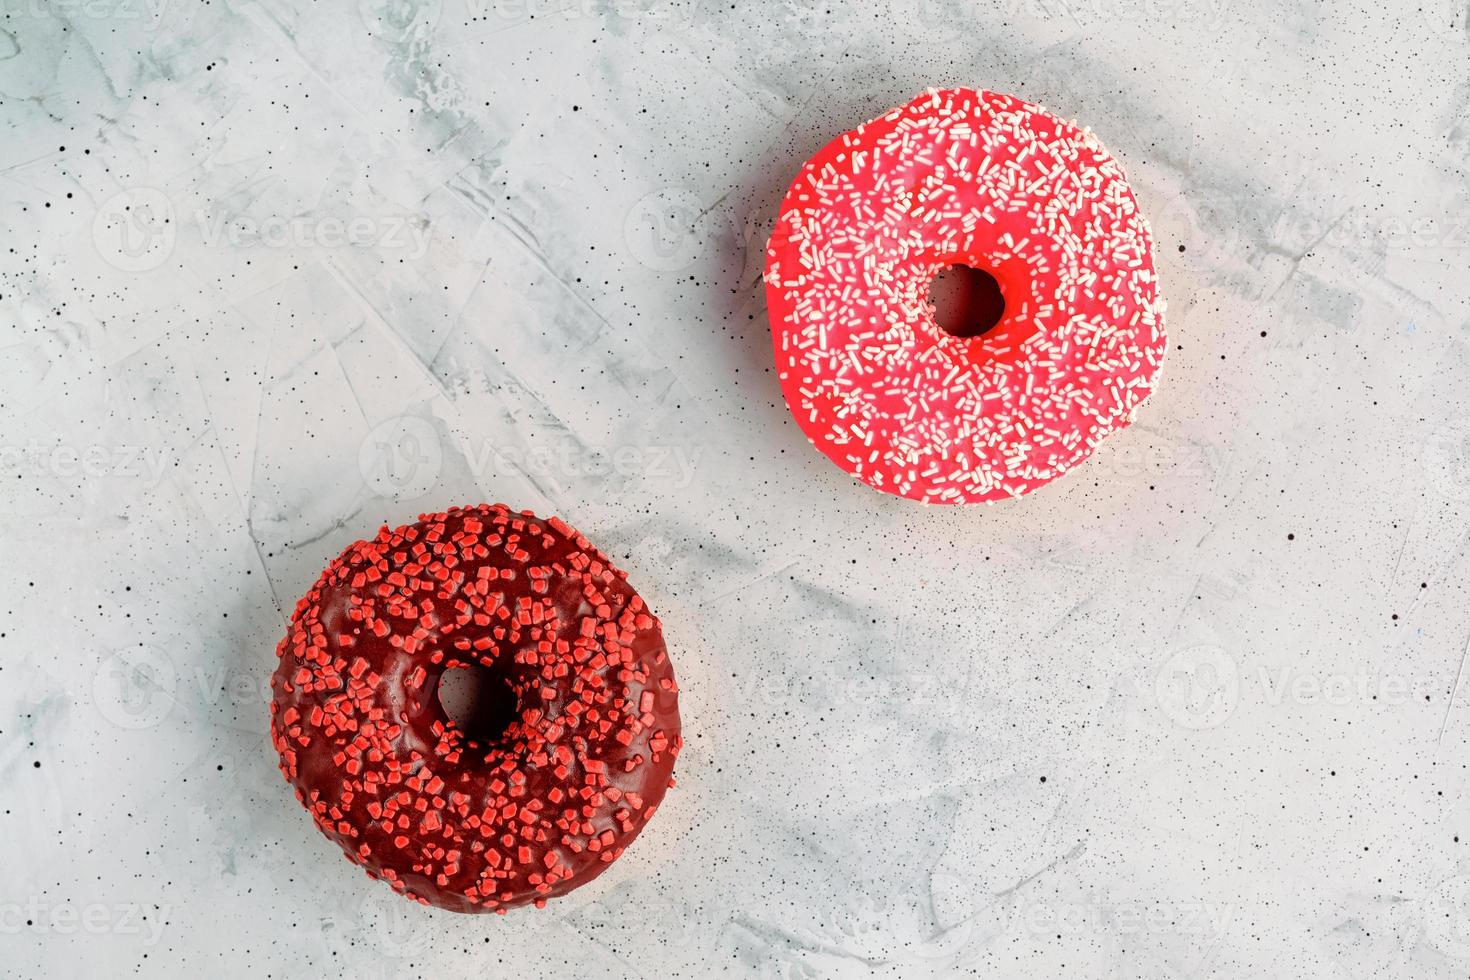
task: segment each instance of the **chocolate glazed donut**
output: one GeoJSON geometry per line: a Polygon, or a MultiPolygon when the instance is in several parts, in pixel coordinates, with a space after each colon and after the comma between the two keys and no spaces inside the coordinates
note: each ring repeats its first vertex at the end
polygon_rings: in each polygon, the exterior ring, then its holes
{"type": "Polygon", "coordinates": [[[372,875],[419,902],[461,912],[496,912],[562,895],[597,876],[623,852],[651,818],[669,786],[681,740],[676,685],[658,621],[616,567],[584,537],[562,522],[497,505],[450,509],[348,547],[300,601],[277,652],[281,661],[273,679],[272,734],[284,774],[320,829],[372,875]],[[437,694],[445,670],[478,665],[503,681],[515,703],[502,732],[474,738],[448,718],[437,694]]]}

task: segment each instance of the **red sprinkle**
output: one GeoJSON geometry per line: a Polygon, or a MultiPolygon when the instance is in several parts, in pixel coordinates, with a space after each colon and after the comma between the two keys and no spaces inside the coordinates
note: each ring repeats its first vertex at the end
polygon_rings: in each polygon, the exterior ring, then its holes
{"type": "Polygon", "coordinates": [[[499,912],[562,895],[598,875],[641,831],[667,789],[680,746],[677,688],[658,624],[620,570],[568,525],[494,504],[433,514],[348,547],[301,600],[277,652],[281,662],[273,678],[272,736],[285,774],[316,823],[353,860],[409,898],[459,912],[499,912]],[[445,715],[436,693],[444,670],[481,664],[500,676],[515,694],[518,708],[504,733],[487,745],[469,738],[445,715]]]}

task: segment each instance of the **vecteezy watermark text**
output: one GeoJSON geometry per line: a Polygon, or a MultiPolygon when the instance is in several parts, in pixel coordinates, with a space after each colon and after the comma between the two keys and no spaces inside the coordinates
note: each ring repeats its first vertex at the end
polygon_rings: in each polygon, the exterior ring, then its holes
{"type": "Polygon", "coordinates": [[[1174,651],[1155,674],[1154,699],[1165,715],[1181,727],[1206,730],[1225,724],[1244,701],[1273,708],[1288,706],[1308,708],[1371,704],[1390,709],[1425,703],[1449,693],[1444,681],[1432,677],[1401,674],[1366,666],[1362,669],[1312,670],[1290,665],[1274,667],[1259,664],[1245,671],[1232,653],[1214,644],[1199,644],[1174,651]]]}
{"type": "Polygon", "coordinates": [[[534,19],[575,21],[584,20],[670,21],[687,19],[694,7],[694,3],[681,3],[676,0],[465,0],[470,15],[477,20],[516,23],[527,22],[534,19]]]}
{"type": "Polygon", "coordinates": [[[91,20],[144,21],[153,29],[160,23],[171,0],[23,0],[23,11],[33,17],[60,16],[73,20],[82,19],[91,20]]]}
{"type": "Polygon", "coordinates": [[[0,936],[31,935],[111,935],[140,936],[144,946],[153,947],[161,938],[169,906],[158,906],[150,916],[144,906],[132,903],[90,903],[80,906],[69,903],[49,903],[34,895],[28,902],[0,903],[0,936]]]}
{"type": "Polygon", "coordinates": [[[1234,910],[1228,905],[1207,902],[1099,901],[1090,903],[1060,903],[1042,902],[1026,906],[1021,912],[1021,919],[1028,931],[1037,935],[1074,935],[1096,933],[1127,935],[1154,933],[1220,937],[1228,930],[1234,910]]]}
{"type": "Polygon", "coordinates": [[[33,476],[97,478],[114,477],[157,480],[168,465],[170,457],[166,449],[126,444],[120,445],[45,445],[33,440],[24,445],[0,445],[0,474],[16,473],[33,476]]]}
{"type": "Polygon", "coordinates": [[[1046,19],[1057,17],[1076,18],[1093,18],[1115,22],[1146,22],[1168,24],[1201,24],[1215,27],[1222,23],[1232,0],[1009,0],[1005,7],[1011,16],[1021,15],[1046,19]]]}
{"type": "MultiPolygon", "coordinates": [[[[397,254],[413,261],[423,257],[429,250],[432,228],[425,218],[411,214],[286,215],[272,214],[261,215],[233,213],[219,206],[207,205],[191,212],[200,243],[205,248],[269,249],[296,250],[357,248],[397,254]]],[[[121,191],[100,204],[93,220],[92,237],[101,259],[123,272],[140,273],[162,268],[174,254],[181,232],[179,216],[189,214],[160,189],[138,186],[121,191]]]]}
{"type": "Polygon", "coordinates": [[[313,248],[336,249],[350,247],[403,252],[408,259],[420,259],[429,248],[430,228],[427,222],[415,221],[406,216],[388,216],[374,217],[359,215],[348,218],[271,215],[261,218],[245,215],[230,216],[201,209],[194,213],[204,246],[213,248],[225,245],[241,248],[309,249],[313,248]]]}
{"type": "MultiPolygon", "coordinates": [[[[647,481],[662,482],[681,490],[692,484],[702,453],[702,447],[671,444],[628,444],[608,446],[587,446],[573,440],[548,446],[522,447],[499,445],[485,439],[473,444],[456,440],[453,447],[476,477],[517,472],[539,481],[641,477],[647,481]]],[[[445,441],[438,428],[428,420],[415,416],[399,416],[385,420],[370,431],[359,447],[359,468],[366,484],[382,496],[402,500],[414,499],[430,492],[444,465],[445,441]]]]}

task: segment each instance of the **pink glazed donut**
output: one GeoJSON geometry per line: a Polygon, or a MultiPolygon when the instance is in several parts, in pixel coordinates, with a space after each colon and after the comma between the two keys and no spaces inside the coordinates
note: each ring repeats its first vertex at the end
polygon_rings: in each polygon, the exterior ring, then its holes
{"type": "Polygon", "coordinates": [[[956,88],[932,91],[832,141],[803,166],[783,202],[768,249],[765,277],[778,373],[786,401],[808,438],[837,465],[875,489],[928,503],[969,503],[1021,496],[1055,479],[1090,456],[1108,434],[1129,424],[1153,388],[1166,343],[1150,230],[1120,166],[1091,133],[1015,96],[956,88]],[[955,264],[981,269],[995,278],[1005,305],[998,324],[976,337],[953,336],[937,326],[928,288],[937,274],[955,264]]]}

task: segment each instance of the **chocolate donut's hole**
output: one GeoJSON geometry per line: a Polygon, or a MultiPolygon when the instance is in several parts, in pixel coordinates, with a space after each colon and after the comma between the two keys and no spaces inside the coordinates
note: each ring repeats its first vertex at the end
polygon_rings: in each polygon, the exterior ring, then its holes
{"type": "Polygon", "coordinates": [[[473,742],[483,745],[493,744],[500,740],[517,716],[517,697],[503,677],[480,665],[447,669],[441,677],[438,687],[438,699],[447,717],[473,742]]]}
{"type": "Polygon", "coordinates": [[[971,338],[985,334],[999,323],[1004,315],[1005,303],[999,284],[993,276],[983,270],[965,265],[953,265],[942,270],[931,282],[928,298],[935,307],[935,322],[944,332],[954,337],[971,338]]]}

